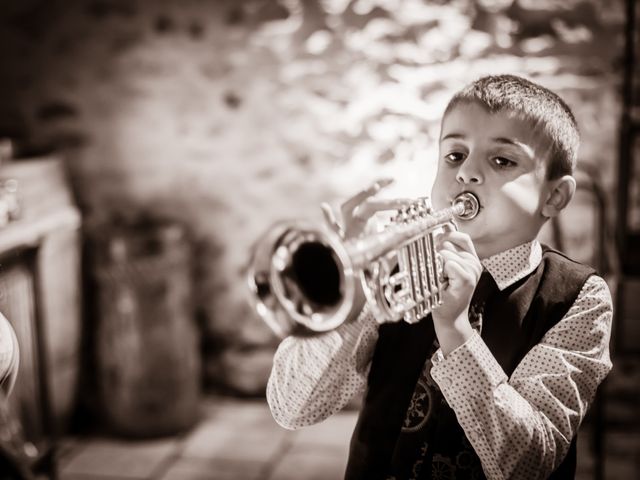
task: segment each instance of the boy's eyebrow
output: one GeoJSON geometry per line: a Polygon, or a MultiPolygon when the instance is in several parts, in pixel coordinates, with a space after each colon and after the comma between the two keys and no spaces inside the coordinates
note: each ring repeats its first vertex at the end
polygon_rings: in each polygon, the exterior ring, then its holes
{"type": "Polygon", "coordinates": [[[521,147],[525,145],[524,143],[519,141],[504,137],[496,137],[491,139],[493,142],[498,143],[512,145],[521,147]]]}
{"type": "Polygon", "coordinates": [[[492,138],[492,140],[497,143],[509,145],[516,147],[525,153],[532,158],[535,156],[535,152],[531,145],[529,145],[525,142],[503,137],[492,138]]]}
{"type": "MultiPolygon", "coordinates": [[[[509,145],[517,147],[526,151],[530,151],[532,150],[530,146],[523,142],[506,137],[494,137],[490,139],[490,140],[496,143],[509,145]]],[[[448,134],[441,138],[441,141],[452,139],[465,139],[466,135],[462,133],[454,132],[448,134]]]]}
{"type": "MultiPolygon", "coordinates": [[[[496,143],[507,144],[517,146],[523,146],[523,143],[506,137],[496,137],[489,139],[496,143]]],[[[462,139],[466,138],[466,134],[454,132],[448,134],[444,136],[441,140],[454,139],[462,139]]]]}
{"type": "Polygon", "coordinates": [[[460,133],[450,133],[441,138],[441,140],[454,139],[461,139],[465,138],[465,135],[460,133]]]}

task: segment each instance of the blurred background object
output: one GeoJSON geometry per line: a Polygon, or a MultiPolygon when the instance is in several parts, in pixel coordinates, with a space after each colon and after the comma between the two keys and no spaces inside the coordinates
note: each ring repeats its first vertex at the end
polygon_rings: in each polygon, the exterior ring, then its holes
{"type": "MultiPolygon", "coordinates": [[[[22,342],[43,341],[41,359],[33,349],[33,373],[22,373],[17,393],[45,384],[43,407],[34,393],[16,394],[25,412],[34,409],[46,417],[30,435],[35,439],[120,430],[120,436],[152,435],[152,411],[166,427],[207,441],[213,453],[218,443],[199,429],[203,424],[221,436],[224,412],[230,411],[246,429],[238,434],[247,446],[273,443],[274,450],[239,448],[224,465],[269,463],[289,449],[299,462],[322,466],[321,457],[295,448],[249,405],[244,418],[227,399],[254,400],[261,406],[276,339],[248,305],[244,276],[251,243],[275,221],[284,218],[321,218],[319,203],[345,198],[383,175],[397,179],[385,196],[416,196],[428,193],[434,174],[440,116],[451,93],[482,74],[507,72],[527,76],[558,92],[573,108],[582,131],[580,189],[570,209],[545,231],[545,239],[580,260],[598,266],[615,291],[619,282],[627,293],[619,307],[615,344],[638,345],[634,295],[639,284],[633,272],[620,273],[638,254],[637,239],[620,226],[622,212],[632,228],[639,182],[635,136],[638,99],[638,13],[634,0],[455,0],[219,0],[215,2],[164,0],[4,0],[0,5],[0,133],[1,179],[18,200],[0,233],[3,285],[0,308],[10,320],[27,319],[22,342]],[[103,408],[108,395],[133,419],[126,433],[103,408]],[[162,385],[155,349],[166,349],[170,377],[162,385]],[[106,263],[97,260],[123,243],[125,255],[106,263]],[[137,241],[154,243],[158,250],[130,250],[137,241]],[[164,228],[183,233],[166,240],[164,228]],[[221,423],[209,422],[211,412],[221,423]]],[[[638,358],[619,349],[620,358],[607,386],[611,400],[600,403],[585,426],[584,459],[580,466],[583,477],[634,478],[640,471],[638,430],[606,428],[609,420],[637,426],[638,358]]],[[[255,467],[255,478],[286,478],[286,466],[255,467]]],[[[138,478],[155,478],[167,462],[151,462],[147,461],[138,478]]],[[[77,475],[90,473],[82,458],[62,449],[77,475]]],[[[150,449],[173,458],[180,455],[163,443],[150,449]]],[[[193,438],[188,436],[185,451],[202,455],[193,438]]],[[[107,451],[96,463],[111,467],[107,451]]],[[[188,479],[184,465],[175,469],[188,479]]]]}
{"type": "Polygon", "coordinates": [[[96,373],[92,390],[97,392],[95,417],[101,419],[105,427],[115,434],[134,437],[153,437],[179,433],[192,426],[198,418],[198,406],[201,380],[199,342],[193,317],[190,248],[185,233],[179,225],[140,220],[131,225],[108,224],[94,232],[91,251],[96,255],[90,268],[95,274],[97,301],[95,308],[96,326],[90,351],[95,357],[96,373]]]}

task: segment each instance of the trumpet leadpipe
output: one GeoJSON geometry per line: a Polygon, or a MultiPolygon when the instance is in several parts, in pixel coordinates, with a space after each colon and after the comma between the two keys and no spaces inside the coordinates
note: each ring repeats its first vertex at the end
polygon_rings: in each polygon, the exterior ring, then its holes
{"type": "Polygon", "coordinates": [[[422,236],[427,232],[447,223],[456,218],[467,220],[474,218],[479,210],[479,202],[476,196],[470,192],[464,192],[456,197],[452,206],[430,213],[424,218],[416,220],[408,224],[401,224],[377,234],[353,240],[347,243],[346,248],[355,269],[363,267],[392,250],[397,249],[399,245],[405,244],[422,236]]]}

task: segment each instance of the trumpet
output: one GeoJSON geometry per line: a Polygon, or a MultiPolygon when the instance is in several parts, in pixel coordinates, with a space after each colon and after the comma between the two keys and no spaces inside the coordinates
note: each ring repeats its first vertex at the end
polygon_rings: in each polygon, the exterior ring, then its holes
{"type": "Polygon", "coordinates": [[[443,285],[441,259],[435,248],[434,233],[438,228],[450,223],[456,218],[467,220],[474,218],[479,210],[479,200],[470,192],[463,192],[456,197],[450,207],[434,212],[427,197],[423,197],[396,211],[395,216],[383,231],[346,240],[325,225],[299,220],[277,222],[255,244],[252,250],[247,279],[254,309],[275,334],[282,338],[290,334],[311,335],[329,331],[356,318],[366,302],[379,323],[403,320],[410,323],[417,322],[440,304],[443,285]]]}

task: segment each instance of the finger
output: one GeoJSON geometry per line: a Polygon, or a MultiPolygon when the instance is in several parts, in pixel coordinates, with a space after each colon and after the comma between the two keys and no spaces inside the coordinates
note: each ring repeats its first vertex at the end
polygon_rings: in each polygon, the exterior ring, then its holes
{"type": "Polygon", "coordinates": [[[436,241],[441,245],[443,245],[447,242],[456,246],[460,251],[464,251],[468,252],[477,257],[477,254],[473,242],[468,234],[456,230],[443,233],[436,236],[436,241]]]}
{"type": "Polygon", "coordinates": [[[446,278],[447,277],[450,284],[455,284],[465,283],[471,286],[477,284],[477,278],[474,270],[468,268],[468,265],[461,263],[454,257],[446,259],[443,266],[443,272],[446,278]]]}
{"type": "Polygon", "coordinates": [[[483,266],[477,259],[477,258],[466,252],[460,252],[443,249],[439,253],[445,264],[448,262],[454,262],[462,266],[475,280],[477,282],[482,272],[483,266]]]}
{"type": "Polygon", "coordinates": [[[344,236],[344,227],[341,220],[339,219],[331,205],[323,201],[320,206],[325,221],[330,227],[333,231],[337,233],[341,236],[344,236]]]}
{"type": "Polygon", "coordinates": [[[479,260],[474,253],[464,250],[458,245],[447,240],[436,246],[437,251],[449,251],[454,253],[467,260],[472,262],[479,263],[479,260]]]}
{"type": "Polygon", "coordinates": [[[447,240],[444,240],[438,243],[437,247],[441,250],[446,250],[457,253],[461,250],[456,246],[456,245],[451,242],[447,240]]]}
{"type": "Polygon", "coordinates": [[[447,233],[457,231],[455,224],[454,224],[450,222],[446,223],[441,226],[442,230],[443,233],[447,233]]]}
{"type": "Polygon", "coordinates": [[[473,276],[468,272],[459,264],[454,261],[450,261],[445,264],[443,271],[445,276],[448,280],[450,286],[457,287],[461,285],[467,285],[471,286],[475,285],[473,276]]]}
{"type": "Polygon", "coordinates": [[[376,181],[371,185],[367,188],[357,193],[353,196],[348,199],[343,203],[341,209],[349,211],[353,211],[355,208],[357,206],[364,202],[368,198],[376,194],[383,188],[393,183],[393,180],[389,178],[384,178],[376,181]]]}
{"type": "Polygon", "coordinates": [[[368,199],[359,205],[355,207],[352,214],[354,217],[363,219],[371,217],[374,214],[378,212],[390,210],[399,209],[410,206],[411,204],[415,203],[415,199],[405,198],[397,198],[395,199],[368,199]]]}

